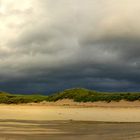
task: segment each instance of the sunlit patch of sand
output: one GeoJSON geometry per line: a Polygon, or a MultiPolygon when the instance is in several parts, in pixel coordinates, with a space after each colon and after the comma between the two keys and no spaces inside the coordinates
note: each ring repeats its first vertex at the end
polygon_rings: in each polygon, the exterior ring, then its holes
{"type": "MultiPolygon", "coordinates": [[[[102,107],[100,102],[100,106],[83,106],[85,107],[80,106],[80,107],[75,105],[74,107],[73,105],[65,106],[66,105],[60,106],[56,105],[56,106],[44,105],[38,104],[32,105],[26,104],[28,105],[0,105],[0,120],[4,120],[2,119],[9,120],[38,120],[47,121],[62,120],[66,120],[85,121],[93,121],[112,122],[140,122],[140,109],[137,105],[139,103],[135,102],[132,103],[134,104],[136,103],[136,108],[133,104],[133,108],[132,106],[122,106],[125,102],[120,102],[121,106],[116,106],[118,104],[116,103],[102,103],[102,107]],[[107,106],[103,106],[103,104],[107,104],[107,106]],[[115,107],[113,105],[115,104],[115,107]]],[[[128,103],[129,104],[132,102],[128,103]]]]}

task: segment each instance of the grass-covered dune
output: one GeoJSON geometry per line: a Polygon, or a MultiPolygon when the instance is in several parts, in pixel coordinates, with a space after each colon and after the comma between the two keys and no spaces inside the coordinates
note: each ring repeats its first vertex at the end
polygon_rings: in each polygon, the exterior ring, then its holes
{"type": "Polygon", "coordinates": [[[41,95],[21,95],[13,94],[2,92],[0,92],[0,103],[11,104],[29,103],[38,103],[44,101],[54,102],[59,100],[66,99],[72,99],[77,102],[88,102],[105,101],[107,102],[116,101],[124,100],[129,101],[133,101],[140,100],[140,93],[136,92],[131,93],[133,92],[128,93],[124,92],[99,92],[91,90],[78,88],[76,89],[69,89],[62,92],[56,93],[49,96],[41,95]]]}
{"type": "Polygon", "coordinates": [[[0,92],[0,104],[4,103],[5,104],[13,104],[28,103],[36,103],[44,101],[47,101],[48,97],[49,96],[37,95],[21,95],[13,94],[2,92],[0,92]]]}
{"type": "Polygon", "coordinates": [[[114,101],[118,101],[122,100],[131,101],[140,100],[140,93],[136,92],[129,92],[131,93],[125,92],[99,92],[91,90],[85,89],[68,89],[70,90],[66,90],[62,92],[58,93],[48,97],[48,101],[55,101],[63,99],[72,99],[77,102],[89,102],[104,101],[109,102],[114,101]]]}

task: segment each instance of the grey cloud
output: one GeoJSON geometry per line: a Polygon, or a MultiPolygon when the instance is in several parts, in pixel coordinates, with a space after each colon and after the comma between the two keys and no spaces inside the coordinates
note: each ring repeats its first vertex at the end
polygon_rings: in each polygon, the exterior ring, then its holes
{"type": "Polygon", "coordinates": [[[0,20],[2,19],[0,26],[3,30],[0,34],[0,69],[0,76],[2,84],[1,89],[6,89],[7,85],[11,91],[16,91],[16,83],[23,90],[17,89],[19,91],[30,92],[32,87],[34,92],[39,91],[45,93],[45,90],[49,89],[49,91],[55,91],[71,87],[84,87],[109,90],[121,90],[125,89],[132,90],[139,90],[139,78],[140,74],[139,70],[140,64],[139,62],[140,58],[139,54],[140,50],[140,30],[139,26],[140,20],[138,13],[140,8],[138,0],[131,1],[119,0],[120,1],[112,0],[105,1],[103,0],[97,0],[93,1],[89,0],[73,0],[69,1],[61,0],[28,0],[23,6],[16,0],[7,1],[9,0],[1,0],[0,4],[2,8],[0,8],[0,20]],[[15,84],[11,83],[15,80],[15,84]]]}

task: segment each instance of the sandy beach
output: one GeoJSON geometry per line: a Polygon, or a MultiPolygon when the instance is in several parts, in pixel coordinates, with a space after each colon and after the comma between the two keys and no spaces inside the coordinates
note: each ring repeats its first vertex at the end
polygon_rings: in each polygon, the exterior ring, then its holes
{"type": "Polygon", "coordinates": [[[71,121],[4,121],[0,122],[0,140],[67,140],[101,140],[139,140],[140,136],[140,123],[104,123],[100,122],[96,123],[95,122],[71,121]]]}
{"type": "Polygon", "coordinates": [[[66,101],[60,101],[62,102],[52,103],[45,103],[35,104],[15,105],[0,105],[0,120],[4,119],[9,120],[30,120],[49,121],[53,121],[57,120],[62,121],[66,120],[81,121],[85,121],[104,122],[140,122],[140,102],[136,101],[137,102],[128,102],[124,101],[118,102],[104,103],[106,102],[88,103],[77,103],[69,101],[68,103],[68,100],[66,105],[66,101]]]}
{"type": "Polygon", "coordinates": [[[0,105],[0,140],[47,140],[45,139],[52,140],[76,140],[80,139],[81,140],[100,140],[98,139],[107,140],[140,140],[140,102],[126,102],[126,101],[106,103],[105,102],[87,103],[77,103],[70,101],[62,100],[64,101],[59,101],[55,103],[45,103],[45,102],[37,104],[8,105],[0,105]]]}

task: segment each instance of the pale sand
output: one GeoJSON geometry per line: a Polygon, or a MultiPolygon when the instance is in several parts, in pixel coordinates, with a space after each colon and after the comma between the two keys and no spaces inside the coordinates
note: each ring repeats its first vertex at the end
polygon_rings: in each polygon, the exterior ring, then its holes
{"type": "Polygon", "coordinates": [[[88,121],[113,122],[140,122],[140,102],[125,102],[125,101],[109,103],[105,103],[101,102],[92,104],[88,103],[87,104],[82,103],[78,105],[77,103],[69,104],[71,103],[67,101],[67,105],[66,103],[62,105],[53,103],[43,103],[39,104],[13,105],[0,105],[0,120],[38,120],[45,121],[64,120],[84,121],[88,121]]]}
{"type": "Polygon", "coordinates": [[[29,105],[40,105],[55,106],[63,106],[78,107],[124,107],[122,108],[135,107],[133,108],[138,107],[140,107],[140,101],[136,101],[132,102],[122,100],[118,102],[114,102],[114,101],[109,103],[105,102],[101,101],[103,102],[90,102],[82,103],[84,102],[78,103],[80,102],[75,102],[72,100],[66,99],[62,99],[64,100],[60,100],[56,102],[45,102],[45,101],[39,104],[32,103],[29,105]]]}

